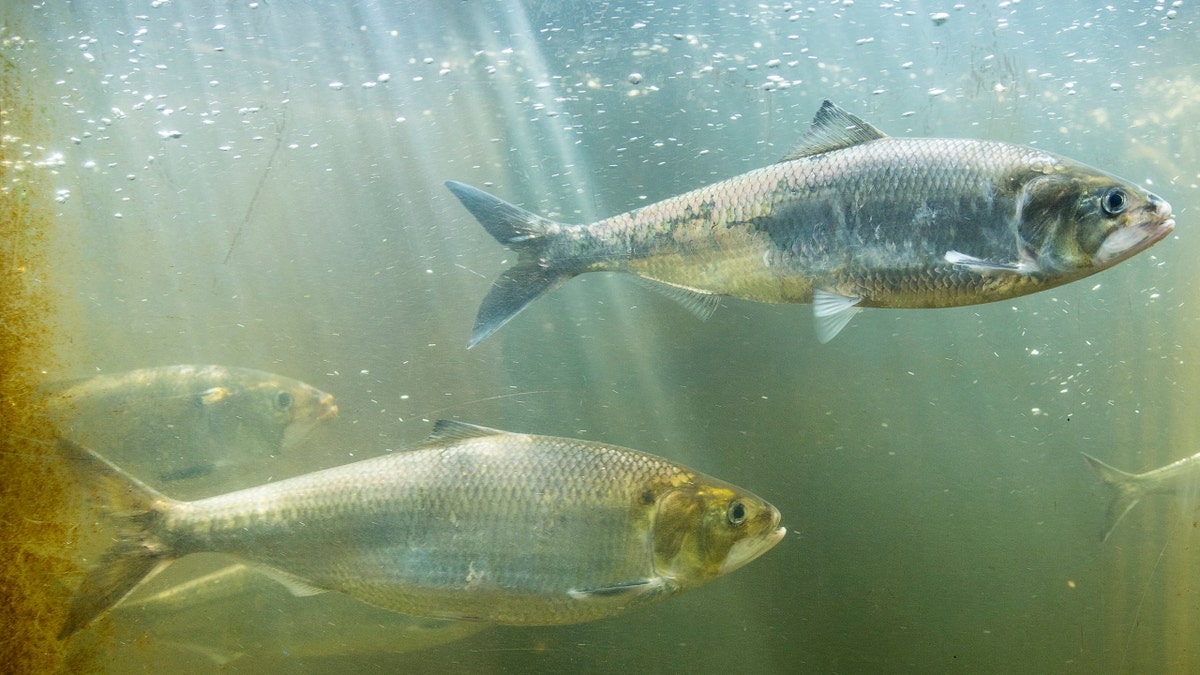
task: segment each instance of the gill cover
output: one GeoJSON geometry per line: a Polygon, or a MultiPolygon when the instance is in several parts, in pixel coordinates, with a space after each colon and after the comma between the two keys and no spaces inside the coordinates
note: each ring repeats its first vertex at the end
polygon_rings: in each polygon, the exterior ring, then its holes
{"type": "Polygon", "coordinates": [[[673,489],[660,498],[653,532],[655,570],[659,575],[673,579],[681,586],[691,586],[720,576],[731,548],[747,534],[744,525],[751,507],[726,488],[698,488],[689,486],[673,489]]]}
{"type": "MultiPolygon", "coordinates": [[[[1106,241],[1123,231],[1132,231],[1140,225],[1147,206],[1153,206],[1154,198],[1140,190],[1101,173],[1079,166],[1033,177],[1024,186],[1016,215],[1018,236],[1022,254],[1033,259],[1039,271],[1046,273],[1067,273],[1107,265],[1100,252],[1106,241]]],[[[1135,237],[1139,243],[1144,237],[1135,237]]]]}
{"type": "Polygon", "coordinates": [[[1021,193],[1018,208],[1015,216],[1020,256],[1034,263],[1039,272],[1061,272],[1076,268],[1092,257],[1081,252],[1073,234],[1078,226],[1076,215],[1081,186],[1076,178],[1060,173],[1036,175],[1027,181],[1021,193]]]}

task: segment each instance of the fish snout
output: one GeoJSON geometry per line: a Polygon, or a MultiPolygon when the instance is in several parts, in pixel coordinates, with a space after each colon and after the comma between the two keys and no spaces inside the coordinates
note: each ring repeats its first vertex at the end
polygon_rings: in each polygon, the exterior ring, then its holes
{"type": "Polygon", "coordinates": [[[782,516],[777,507],[771,506],[772,515],[771,526],[771,532],[767,538],[772,542],[771,546],[783,539],[787,532],[787,528],[780,524],[782,516]]]}
{"type": "Polygon", "coordinates": [[[316,419],[320,421],[336,417],[339,413],[339,409],[332,394],[324,393],[318,400],[318,408],[319,412],[316,419]]]}
{"type": "Polygon", "coordinates": [[[1145,205],[1138,209],[1129,212],[1124,226],[1111,233],[1102,243],[1094,258],[1095,263],[1102,267],[1109,267],[1125,260],[1157,243],[1171,233],[1175,226],[1172,209],[1169,203],[1156,195],[1149,194],[1145,205]]]}
{"type": "Polygon", "coordinates": [[[1171,205],[1165,200],[1152,194],[1151,204],[1155,207],[1155,215],[1160,221],[1159,227],[1164,230],[1163,235],[1164,236],[1174,230],[1175,222],[1171,205]]]}
{"type": "Polygon", "coordinates": [[[1171,205],[1167,201],[1151,193],[1149,206],[1153,207],[1153,214],[1142,225],[1148,232],[1146,245],[1148,246],[1164,238],[1173,231],[1176,223],[1171,205]]]}
{"type": "Polygon", "coordinates": [[[1169,202],[1155,193],[1147,192],[1145,194],[1146,200],[1145,205],[1139,210],[1147,220],[1160,222],[1173,221],[1173,213],[1172,208],[1169,202]]]}

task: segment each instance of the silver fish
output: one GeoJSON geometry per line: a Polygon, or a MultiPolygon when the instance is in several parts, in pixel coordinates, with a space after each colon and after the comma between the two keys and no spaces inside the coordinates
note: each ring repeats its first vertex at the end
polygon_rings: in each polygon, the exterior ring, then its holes
{"type": "Polygon", "coordinates": [[[706,583],[747,563],[777,544],[786,532],[775,507],[735,486],[638,451],[577,440],[511,433],[442,420],[420,447],[206,499],[184,502],[166,498],[93,453],[65,440],[60,445],[65,453],[88,468],[87,479],[107,498],[116,529],[115,542],[73,596],[60,637],[70,636],[129,593],[143,579],[180,556],[206,551],[230,554],[273,575],[300,594],[336,590],[376,606],[415,615],[521,625],[571,624],[610,616],[706,583]]]}
{"type": "Polygon", "coordinates": [[[1098,474],[1103,483],[1111,491],[1111,498],[1107,509],[1104,528],[1101,537],[1102,541],[1107,540],[1117,525],[1124,517],[1145,496],[1157,493],[1179,493],[1200,496],[1200,453],[1140,474],[1129,473],[1115,468],[1085,453],[1081,453],[1086,461],[1098,474]]]}
{"type": "Polygon", "coordinates": [[[569,225],[546,219],[465,184],[449,181],[445,185],[499,242],[518,252],[518,262],[499,276],[481,305],[468,347],[488,337],[539,296],[581,273],[622,270],[659,283],[701,318],[708,318],[723,296],[773,303],[812,303],[819,340],[831,340],[862,307],[929,308],[969,305],[1008,299],[1061,285],[1113,266],[1163,239],[1175,227],[1170,205],[1161,198],[1118,178],[1040,149],[987,140],[889,137],[872,125],[825,100],[800,146],[779,163],[588,225],[569,225]]]}
{"type": "Polygon", "coordinates": [[[103,447],[116,462],[159,483],[171,483],[176,491],[221,483],[207,480],[213,476],[228,478],[227,472],[254,473],[253,467],[285,448],[293,446],[316,425],[337,415],[338,407],[333,396],[298,380],[259,370],[211,365],[173,365],[96,376],[78,381],[44,384],[46,409],[59,435],[88,446],[103,447]]]}

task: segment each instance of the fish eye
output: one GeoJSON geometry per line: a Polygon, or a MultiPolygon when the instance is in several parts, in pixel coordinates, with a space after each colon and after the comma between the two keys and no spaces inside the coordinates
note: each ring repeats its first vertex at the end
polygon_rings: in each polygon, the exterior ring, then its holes
{"type": "Polygon", "coordinates": [[[1113,187],[1106,190],[1101,197],[1100,201],[1102,209],[1109,215],[1115,216],[1121,213],[1126,209],[1128,202],[1128,198],[1126,192],[1122,189],[1117,187],[1113,187]]]}
{"type": "Polygon", "coordinates": [[[289,392],[281,391],[277,393],[275,401],[277,408],[284,410],[290,408],[293,402],[293,397],[289,392]]]}
{"type": "Polygon", "coordinates": [[[734,526],[739,526],[745,522],[747,515],[747,510],[744,504],[739,500],[734,500],[729,505],[727,509],[727,519],[730,524],[734,526]]]}

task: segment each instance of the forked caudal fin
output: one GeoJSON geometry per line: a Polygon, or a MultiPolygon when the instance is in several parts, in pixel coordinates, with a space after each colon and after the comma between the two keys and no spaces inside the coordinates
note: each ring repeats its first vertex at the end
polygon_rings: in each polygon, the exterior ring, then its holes
{"type": "Polygon", "coordinates": [[[1140,500],[1148,491],[1136,475],[1115,468],[1085,453],[1081,453],[1090,466],[1097,472],[1103,483],[1111,492],[1111,499],[1107,509],[1104,528],[1101,534],[1102,541],[1107,540],[1119,522],[1140,500]]]}
{"type": "Polygon", "coordinates": [[[58,636],[62,640],[85,627],[98,616],[124,598],[138,585],[173,560],[173,553],[154,539],[151,533],[154,524],[171,501],[126,473],[97,454],[70,441],[59,440],[60,451],[67,459],[80,465],[81,473],[101,496],[106,514],[116,527],[115,543],[106,551],[97,565],[89,572],[71,600],[67,618],[58,636]]]}
{"type": "Polygon", "coordinates": [[[515,206],[474,187],[454,181],[446,181],[446,186],[497,241],[518,253],[518,262],[503,272],[495,281],[480,307],[468,347],[471,348],[492,334],[538,297],[554,289],[575,275],[575,271],[558,267],[543,253],[552,237],[566,226],[515,206]]]}

